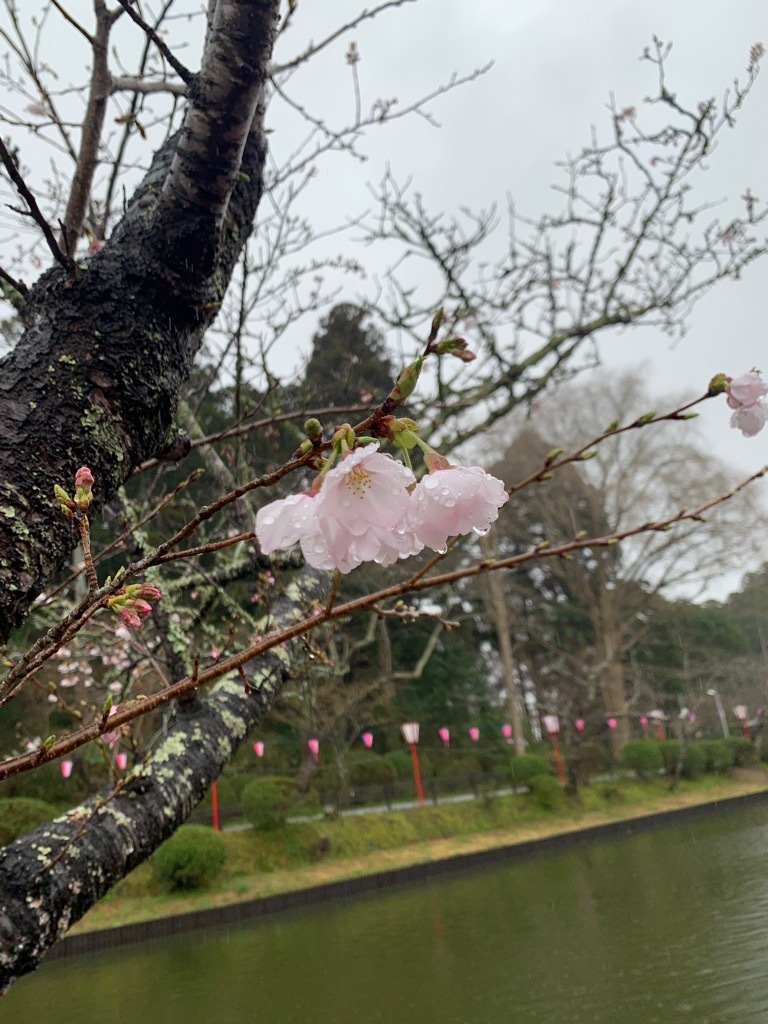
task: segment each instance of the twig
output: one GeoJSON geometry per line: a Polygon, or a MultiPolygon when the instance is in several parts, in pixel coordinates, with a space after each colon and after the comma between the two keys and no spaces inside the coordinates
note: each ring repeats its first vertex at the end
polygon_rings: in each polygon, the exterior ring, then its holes
{"type": "Polygon", "coordinates": [[[160,52],[186,85],[188,86],[194,81],[195,75],[176,58],[162,39],[155,31],[133,8],[133,0],[118,0],[118,2],[129,16],[145,33],[157,47],[160,52]]]}
{"type": "Polygon", "coordinates": [[[4,142],[0,138],[0,158],[9,176],[15,185],[18,191],[27,204],[29,213],[41,229],[50,250],[55,259],[67,270],[72,274],[76,269],[75,261],[61,249],[47,221],[43,215],[34,197],[28,188],[17,168],[16,163],[4,142]]]}
{"type": "Polygon", "coordinates": [[[612,546],[630,537],[649,532],[664,532],[680,522],[701,520],[706,512],[731,498],[768,472],[768,465],[718,497],[710,500],[691,510],[683,510],[661,520],[645,523],[602,537],[577,537],[563,544],[549,547],[539,544],[525,552],[495,561],[486,560],[474,565],[415,582],[405,581],[353,600],[284,628],[258,640],[241,651],[210,668],[152,695],[138,698],[112,714],[106,721],[102,715],[88,726],[52,743],[49,747],[8,759],[0,765],[0,781],[63,756],[97,738],[105,731],[112,730],[167,704],[198,686],[213,682],[232,672],[236,672],[248,662],[274,648],[301,637],[329,621],[348,617],[386,599],[455,583],[461,580],[505,569],[511,569],[542,558],[561,558],[575,551],[591,548],[612,546]]]}

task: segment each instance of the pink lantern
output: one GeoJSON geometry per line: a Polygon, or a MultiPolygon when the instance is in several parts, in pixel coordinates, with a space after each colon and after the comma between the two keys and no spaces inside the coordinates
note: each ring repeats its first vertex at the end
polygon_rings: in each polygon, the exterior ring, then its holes
{"type": "Polygon", "coordinates": [[[644,715],[643,714],[640,718],[640,723],[643,730],[646,730],[648,725],[648,717],[644,715]]]}
{"type": "Polygon", "coordinates": [[[479,728],[475,727],[470,727],[468,731],[470,738],[473,742],[477,742],[479,739],[480,732],[479,728]]]}
{"type": "Polygon", "coordinates": [[[309,749],[316,763],[318,761],[319,753],[319,740],[315,738],[309,738],[307,744],[309,749]]]}
{"type": "Polygon", "coordinates": [[[263,741],[257,741],[253,743],[253,748],[255,753],[257,757],[261,758],[264,756],[264,752],[265,746],[263,741]]]}
{"type": "Polygon", "coordinates": [[[616,729],[617,725],[617,721],[615,718],[611,717],[606,720],[607,727],[612,730],[616,729]]]}
{"type": "Polygon", "coordinates": [[[115,759],[117,765],[120,770],[124,770],[127,766],[128,758],[127,754],[123,752],[118,752],[115,759]]]}
{"type": "Polygon", "coordinates": [[[361,739],[365,747],[369,749],[373,746],[373,734],[368,731],[361,734],[361,739]]]}
{"type": "Polygon", "coordinates": [[[510,742],[512,737],[512,725],[505,723],[501,727],[502,734],[507,742],[510,742]]]}
{"type": "Polygon", "coordinates": [[[547,733],[551,735],[555,735],[559,733],[559,720],[557,716],[553,715],[544,715],[542,718],[543,725],[547,733]]]}
{"type": "Polygon", "coordinates": [[[438,735],[443,743],[445,748],[448,748],[450,743],[450,730],[446,727],[442,727],[438,729],[438,735]]]}
{"type": "Polygon", "coordinates": [[[689,713],[688,717],[690,722],[693,724],[695,723],[697,719],[697,715],[693,712],[689,712],[689,713]]]}
{"type": "Polygon", "coordinates": [[[74,764],[73,760],[62,760],[60,763],[60,768],[62,776],[66,779],[71,776],[74,764]]]}
{"type": "Polygon", "coordinates": [[[574,725],[577,731],[583,732],[585,728],[585,722],[583,718],[578,718],[574,721],[574,725]]]}

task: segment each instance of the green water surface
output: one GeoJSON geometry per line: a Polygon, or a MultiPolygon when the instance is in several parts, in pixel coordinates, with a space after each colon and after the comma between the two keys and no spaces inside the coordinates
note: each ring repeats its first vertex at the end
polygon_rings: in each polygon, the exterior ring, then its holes
{"type": "Polygon", "coordinates": [[[758,807],[538,857],[525,862],[261,920],[249,926],[209,931],[51,963],[17,984],[0,1004],[0,1018],[19,1024],[102,1024],[240,1024],[412,1024],[648,1024],[768,1022],[768,807],[758,807]]]}

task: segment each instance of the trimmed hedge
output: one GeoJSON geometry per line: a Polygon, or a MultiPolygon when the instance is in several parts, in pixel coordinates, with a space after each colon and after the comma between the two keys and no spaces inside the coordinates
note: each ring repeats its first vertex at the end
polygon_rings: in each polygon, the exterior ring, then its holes
{"type": "Polygon", "coordinates": [[[734,752],[730,744],[724,740],[704,740],[701,744],[706,760],[706,770],[710,772],[723,772],[730,768],[734,765],[734,752]]]}
{"type": "Polygon", "coordinates": [[[736,767],[750,767],[758,764],[758,756],[756,748],[752,743],[743,736],[738,736],[724,740],[732,749],[734,757],[734,763],[736,767]]]}
{"type": "Polygon", "coordinates": [[[534,777],[548,775],[548,767],[545,759],[535,754],[520,754],[511,758],[509,766],[509,772],[515,785],[528,785],[534,777]]]}
{"type": "Polygon", "coordinates": [[[666,767],[658,741],[650,739],[644,739],[637,741],[632,741],[626,744],[622,751],[622,762],[627,768],[632,769],[641,780],[650,779],[658,775],[666,767]]]}
{"type": "Polygon", "coordinates": [[[209,827],[200,825],[182,825],[156,852],[152,859],[153,868],[158,879],[171,891],[186,891],[199,889],[209,884],[221,871],[226,859],[226,847],[223,837],[209,827]]]}
{"type": "Polygon", "coordinates": [[[291,805],[294,788],[292,780],[281,776],[263,776],[249,783],[243,790],[240,800],[242,811],[247,821],[256,828],[268,831],[278,829],[285,825],[288,811],[291,805]]]}

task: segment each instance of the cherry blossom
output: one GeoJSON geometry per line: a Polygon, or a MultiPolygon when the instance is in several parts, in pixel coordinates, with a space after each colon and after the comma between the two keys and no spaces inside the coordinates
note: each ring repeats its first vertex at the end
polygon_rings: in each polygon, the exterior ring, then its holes
{"type": "Polygon", "coordinates": [[[754,405],[737,407],[730,419],[730,426],[740,430],[745,437],[753,437],[761,431],[768,419],[768,408],[761,402],[756,402],[754,405]]]}
{"type": "Polygon", "coordinates": [[[730,426],[740,430],[744,436],[751,437],[760,432],[768,419],[768,408],[762,400],[768,392],[768,387],[755,370],[728,381],[727,404],[735,410],[731,417],[730,426]]]}
{"type": "Polygon", "coordinates": [[[407,487],[416,481],[412,471],[391,457],[378,451],[378,444],[357,449],[343,458],[340,464],[329,472],[316,499],[319,526],[329,554],[336,568],[345,573],[365,561],[372,561],[386,566],[420,551],[424,545],[408,526],[407,520],[411,505],[411,497],[407,487]]]}
{"type": "Polygon", "coordinates": [[[409,523],[425,546],[436,551],[444,551],[448,538],[473,532],[482,536],[490,529],[490,524],[499,518],[499,510],[509,498],[502,482],[478,466],[454,466],[444,469],[438,469],[423,478],[414,491],[409,523]]]}
{"type": "Polygon", "coordinates": [[[414,474],[401,463],[379,452],[377,443],[350,452],[325,475],[317,495],[299,494],[270,503],[257,513],[256,534],[264,554],[299,542],[307,563],[321,569],[336,569],[346,574],[365,561],[386,565],[418,552],[423,546],[407,523],[411,500],[407,487],[415,482],[414,474]]]}
{"type": "Polygon", "coordinates": [[[435,470],[423,478],[413,492],[409,524],[420,541],[426,546],[438,551],[445,550],[448,538],[473,532],[482,535],[488,533],[491,523],[498,518],[499,510],[508,499],[503,483],[479,467],[452,466],[435,470]]]}
{"type": "Polygon", "coordinates": [[[735,409],[752,406],[759,402],[768,392],[768,387],[757,372],[752,371],[731,380],[729,384],[727,399],[728,405],[735,409]]]}

